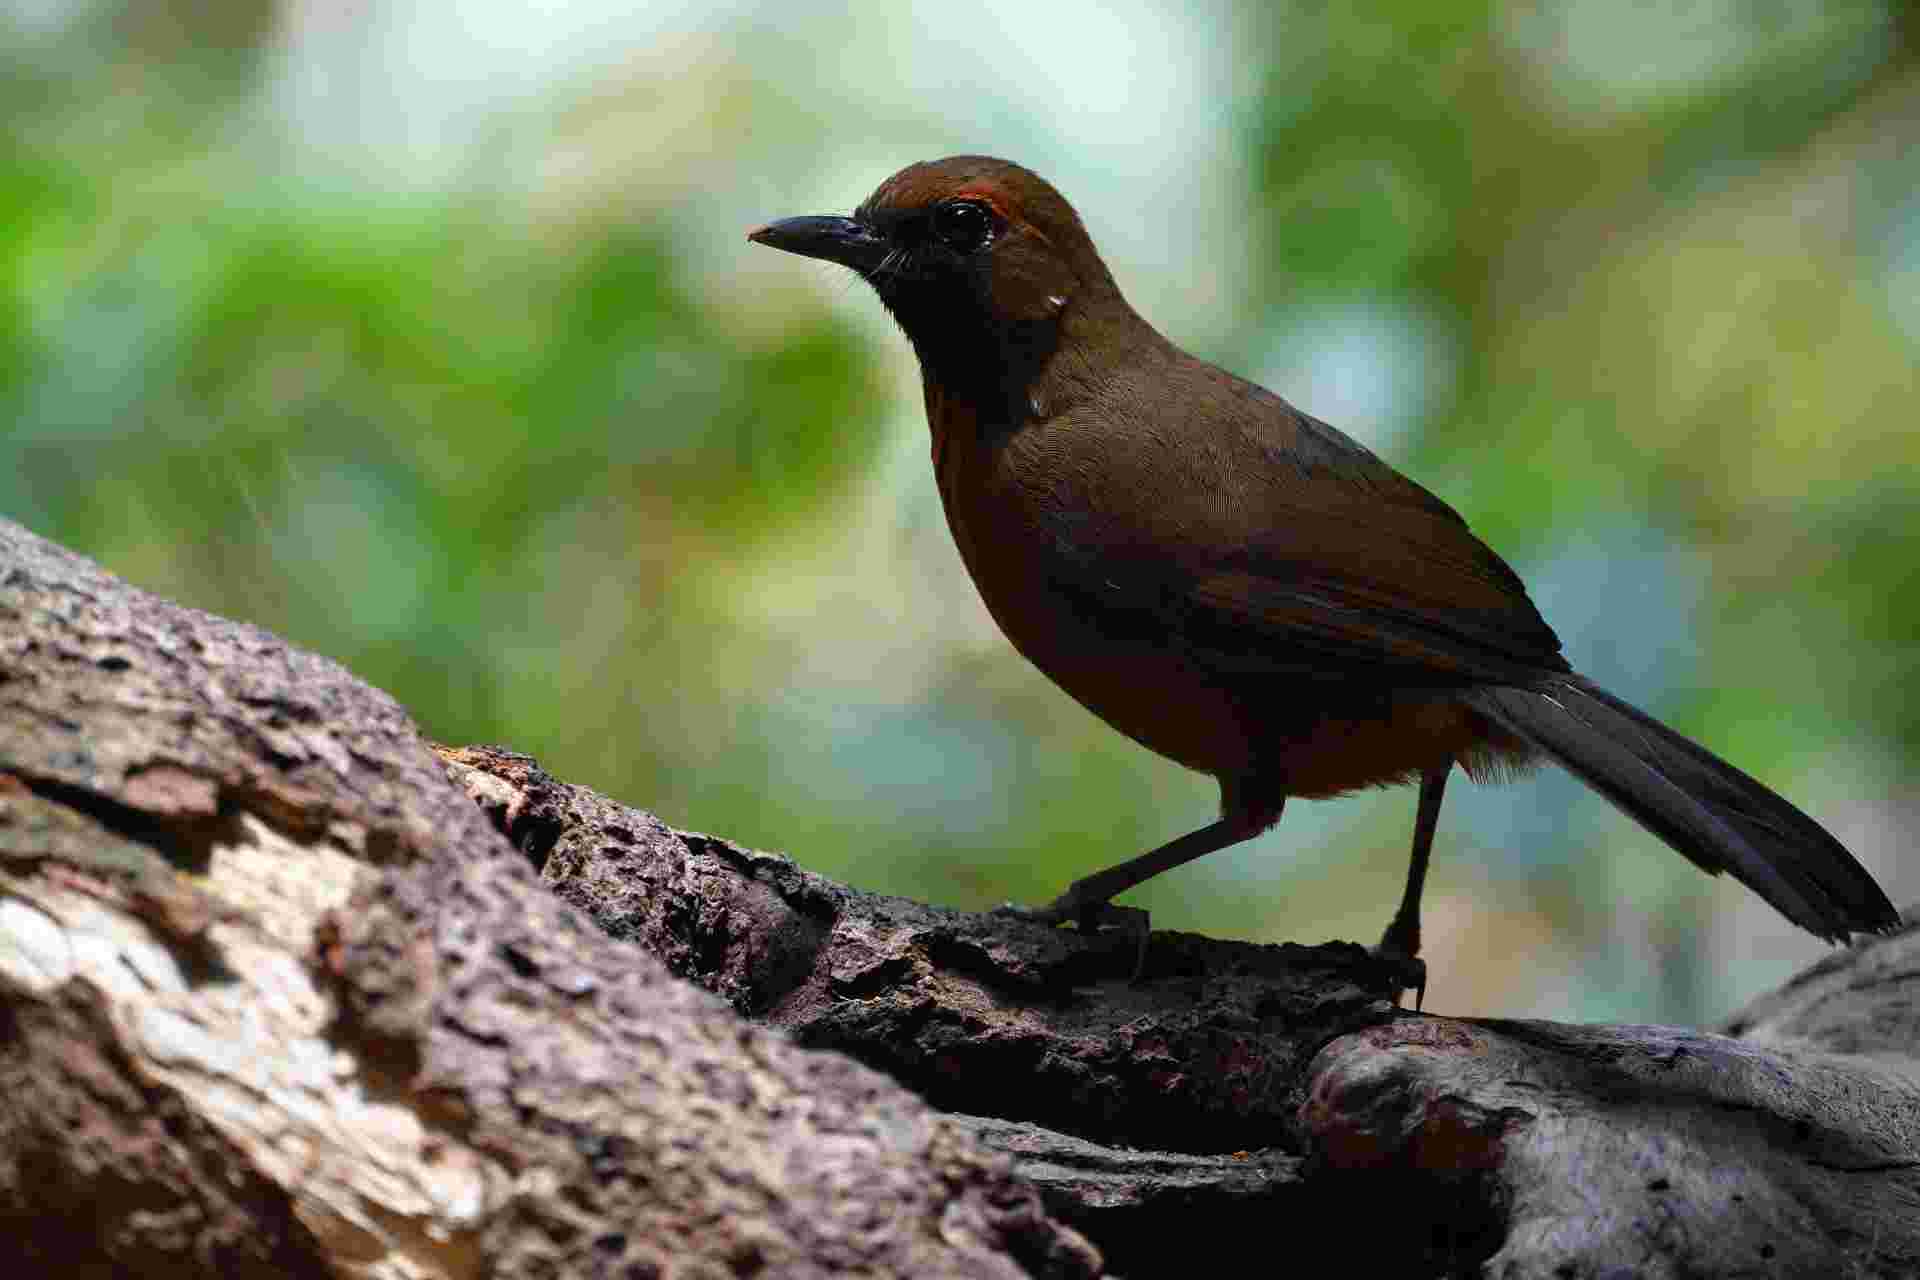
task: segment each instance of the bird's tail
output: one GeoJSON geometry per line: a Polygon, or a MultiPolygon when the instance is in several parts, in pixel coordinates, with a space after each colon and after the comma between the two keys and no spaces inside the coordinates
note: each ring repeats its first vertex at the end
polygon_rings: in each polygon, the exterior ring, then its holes
{"type": "Polygon", "coordinates": [[[1569,675],[1528,686],[1486,686],[1466,694],[1463,701],[1501,727],[1552,758],[1711,875],[1727,870],[1795,923],[1828,940],[1844,943],[1853,931],[1885,931],[1899,924],[1899,915],[1872,877],[1834,837],[1780,796],[1740,770],[1581,677],[1569,675]]]}

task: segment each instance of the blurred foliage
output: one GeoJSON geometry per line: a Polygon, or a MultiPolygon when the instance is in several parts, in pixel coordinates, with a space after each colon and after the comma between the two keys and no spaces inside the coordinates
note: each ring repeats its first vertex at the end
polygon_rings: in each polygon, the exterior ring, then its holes
{"type": "Polygon", "coordinates": [[[704,557],[741,555],[848,494],[880,439],[872,360],[828,312],[813,306],[772,342],[745,345],[684,276],[656,212],[640,206],[581,235],[532,221],[523,201],[457,192],[312,189],[263,161],[245,129],[257,52],[251,43],[143,42],[133,37],[167,25],[136,7],[95,13],[37,47],[16,45],[1,174],[9,466],[0,471],[0,507],[167,594],[294,635],[397,693],[437,735],[524,741],[530,724],[565,734],[544,689],[555,677],[516,658],[530,643],[561,664],[570,611],[596,605],[576,592],[527,608],[541,554],[562,554],[557,525],[586,515],[637,530],[628,621],[665,610],[687,615],[655,635],[654,661],[700,663],[700,599],[682,574],[704,557]],[[834,432],[788,430],[794,401],[809,403],[834,432]],[[110,137],[108,151],[75,142],[110,137]],[[131,74],[138,91],[113,92],[131,74]]]}
{"type": "MultiPolygon", "coordinates": [[[[825,46],[728,27],[709,49],[661,44],[668,75],[615,59],[527,108],[588,181],[541,181],[512,147],[482,148],[448,179],[402,183],[305,161],[274,94],[319,24],[379,23],[319,6],[115,2],[0,19],[0,509],[163,594],[271,627],[393,691],[439,739],[502,741],[672,820],[776,848],[871,887],[964,903],[1048,896],[1067,879],[1204,821],[1213,789],[1119,740],[1014,659],[983,623],[933,506],[901,346],[855,317],[871,302],[787,259],[750,277],[693,249],[714,186],[754,187],[773,138],[787,171],[851,143],[825,46]]],[[[1407,392],[1403,431],[1379,442],[1520,565],[1581,666],[1847,826],[1863,854],[1902,846],[1913,792],[1881,782],[1920,761],[1920,433],[1914,429],[1920,314],[1920,40],[1904,6],[1723,1],[1696,6],[1303,2],[1198,18],[1256,62],[1231,113],[1249,180],[1234,229],[1256,245],[1216,358],[1253,375],[1276,349],[1407,392]]],[[[1780,975],[1791,948],[1727,980],[1701,954],[1706,882],[1562,780],[1483,797],[1462,786],[1448,801],[1429,928],[1462,1006],[1696,1019],[1780,975]],[[1500,936],[1534,948],[1562,983],[1521,994],[1500,936]]],[[[1371,936],[1397,897],[1411,797],[1348,807],[1294,805],[1279,833],[1142,891],[1164,923],[1258,936],[1371,936]]],[[[992,92],[945,149],[1021,150],[1048,126],[992,92]]],[[[1133,270],[1179,271],[1197,245],[1133,270]]]]}

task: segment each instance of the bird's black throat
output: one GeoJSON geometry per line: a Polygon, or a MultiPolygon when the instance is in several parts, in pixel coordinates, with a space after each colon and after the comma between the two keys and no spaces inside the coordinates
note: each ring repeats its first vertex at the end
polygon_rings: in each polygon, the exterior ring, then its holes
{"type": "Polygon", "coordinates": [[[925,297],[902,291],[891,296],[882,289],[881,298],[911,341],[926,377],[948,395],[976,408],[982,429],[1013,429],[1032,415],[1030,390],[1060,343],[1060,324],[1056,318],[1009,320],[996,315],[976,297],[967,294],[925,297]]]}

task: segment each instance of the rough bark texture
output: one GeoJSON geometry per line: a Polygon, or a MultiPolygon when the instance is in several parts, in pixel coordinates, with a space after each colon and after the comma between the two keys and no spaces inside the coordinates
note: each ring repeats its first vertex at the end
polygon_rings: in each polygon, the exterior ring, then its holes
{"type": "Polygon", "coordinates": [[[85,1268],[131,1275],[325,1276],[846,1274],[1095,1275],[1099,1260],[995,1154],[879,1072],[749,1023],[633,945],[609,939],[547,891],[387,697],[267,634],[147,597],[12,525],[0,524],[0,1241],[16,1276],[85,1268]]]}
{"type": "Polygon", "coordinates": [[[1401,1012],[1361,947],[1258,947],[1156,933],[1137,981],[1133,943],[859,894],[771,856],[666,826],[495,748],[433,751],[389,698],[267,634],[153,599],[0,521],[0,1262],[140,1275],[1093,1275],[1146,1276],[1191,1271],[1229,1253],[1289,1270],[1330,1248],[1357,1274],[1577,1277],[1910,1275],[1920,1272],[1920,1076],[1914,1057],[1920,953],[1915,930],[1840,952],[1713,1033],[1456,1020],[1401,1012]]]}

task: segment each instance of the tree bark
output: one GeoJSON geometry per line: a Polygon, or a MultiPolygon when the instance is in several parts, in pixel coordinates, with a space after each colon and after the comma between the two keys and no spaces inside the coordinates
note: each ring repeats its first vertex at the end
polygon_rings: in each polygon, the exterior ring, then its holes
{"type": "Polygon", "coordinates": [[[1450,1019],[1396,1009],[1386,975],[1359,946],[1250,946],[1166,933],[1135,943],[858,893],[775,857],[669,827],[497,748],[434,749],[388,697],[264,632],[161,601],[0,520],[0,1252],[37,1272],[158,1275],[1159,1275],[1256,1258],[1317,1273],[1329,1251],[1358,1274],[1543,1276],[1906,1275],[1920,1272],[1920,1091],[1915,1062],[1915,931],[1841,950],[1715,1033],[1450,1019]]]}

